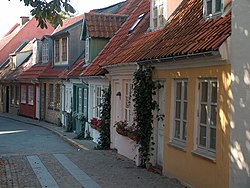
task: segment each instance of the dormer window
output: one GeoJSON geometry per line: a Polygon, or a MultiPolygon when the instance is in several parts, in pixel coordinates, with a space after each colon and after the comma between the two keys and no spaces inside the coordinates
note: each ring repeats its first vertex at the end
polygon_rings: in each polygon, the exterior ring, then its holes
{"type": "Polygon", "coordinates": [[[56,39],[55,38],[54,45],[54,65],[64,65],[68,64],[68,38],[66,37],[62,37],[64,38],[56,39]]]}
{"type": "Polygon", "coordinates": [[[42,46],[42,63],[47,63],[49,59],[49,48],[48,43],[44,43],[42,46]]]}
{"type": "Polygon", "coordinates": [[[204,14],[205,18],[211,18],[221,15],[223,7],[223,0],[204,0],[204,14]]]}
{"type": "Polygon", "coordinates": [[[166,20],[166,15],[165,11],[166,13],[165,6],[166,8],[165,2],[167,1],[163,0],[152,0],[151,3],[151,28],[155,30],[156,29],[162,28],[165,24],[166,20]]]}

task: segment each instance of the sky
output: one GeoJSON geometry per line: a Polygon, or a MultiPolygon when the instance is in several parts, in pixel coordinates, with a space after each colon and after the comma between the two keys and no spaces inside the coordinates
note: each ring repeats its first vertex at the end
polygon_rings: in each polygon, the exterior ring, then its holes
{"type": "MultiPolygon", "coordinates": [[[[29,7],[24,6],[24,3],[19,0],[1,0],[0,17],[0,38],[10,30],[15,23],[19,23],[19,18],[22,16],[30,16],[30,12],[31,8],[29,7]]],[[[89,11],[90,10],[99,8],[103,8],[119,2],[124,1],[125,0],[70,0],[70,3],[75,9],[79,14],[82,14],[89,11]]]]}

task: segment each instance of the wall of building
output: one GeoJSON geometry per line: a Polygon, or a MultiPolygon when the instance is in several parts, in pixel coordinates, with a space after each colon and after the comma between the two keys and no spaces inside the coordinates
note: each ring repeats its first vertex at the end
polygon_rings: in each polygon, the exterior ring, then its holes
{"type": "MultiPolygon", "coordinates": [[[[229,96],[230,92],[230,65],[226,63],[226,65],[195,68],[186,68],[178,69],[174,67],[167,70],[163,68],[156,70],[153,75],[155,79],[165,79],[166,95],[166,104],[164,124],[164,151],[163,174],[168,176],[172,176],[194,187],[221,188],[227,188],[229,185],[229,162],[230,116],[230,100],[229,96]],[[198,84],[199,78],[217,78],[218,84],[217,109],[216,148],[216,153],[215,160],[195,153],[197,146],[196,142],[198,127],[197,123],[198,97],[199,97],[198,90],[198,84]],[[188,79],[188,87],[187,132],[186,146],[183,148],[176,147],[171,144],[172,137],[171,134],[174,115],[175,113],[173,109],[174,81],[175,78],[183,78],[188,79]]],[[[204,62],[204,60],[196,62],[200,64],[204,62]]],[[[187,62],[179,67],[184,67],[187,62]]]]}
{"type": "Polygon", "coordinates": [[[231,58],[232,76],[232,81],[231,116],[231,127],[230,150],[230,166],[231,170],[230,175],[230,187],[242,187],[240,188],[250,187],[250,120],[249,116],[250,112],[250,46],[250,14],[249,10],[250,2],[247,0],[234,0],[233,3],[232,28],[231,58]]]}
{"type": "MultiPolygon", "coordinates": [[[[61,121],[61,113],[60,109],[50,108],[48,107],[49,101],[49,84],[54,84],[54,86],[57,84],[61,84],[61,81],[56,79],[49,79],[45,80],[42,80],[42,84],[41,101],[41,118],[45,121],[55,124],[58,124],[60,118],[61,121]]],[[[55,88],[54,91],[55,92],[55,88]]],[[[55,93],[53,94],[55,95],[55,93]]]]}

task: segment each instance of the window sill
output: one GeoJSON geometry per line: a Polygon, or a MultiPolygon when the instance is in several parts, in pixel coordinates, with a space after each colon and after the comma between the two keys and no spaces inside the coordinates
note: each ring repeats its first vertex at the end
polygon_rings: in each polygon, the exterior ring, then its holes
{"type": "Polygon", "coordinates": [[[203,150],[201,149],[195,149],[197,150],[193,150],[192,153],[194,155],[198,157],[200,157],[214,163],[216,163],[216,157],[215,153],[211,153],[203,150]]]}
{"type": "Polygon", "coordinates": [[[186,152],[186,148],[185,150],[186,145],[184,143],[180,143],[178,142],[177,144],[177,142],[173,140],[174,141],[169,142],[168,144],[169,146],[177,149],[181,151],[186,152]]]}

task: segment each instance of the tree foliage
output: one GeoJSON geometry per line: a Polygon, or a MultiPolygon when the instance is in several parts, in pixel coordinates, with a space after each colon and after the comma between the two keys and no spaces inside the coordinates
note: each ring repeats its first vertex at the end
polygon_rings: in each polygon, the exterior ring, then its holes
{"type": "Polygon", "coordinates": [[[62,25],[63,15],[61,12],[71,13],[71,14],[75,13],[75,9],[70,5],[70,0],[52,0],[48,2],[45,0],[21,0],[19,1],[23,1],[25,6],[32,6],[31,15],[35,17],[39,24],[37,25],[42,28],[47,28],[47,26],[48,22],[55,26],[60,25],[58,24],[62,25]]]}

